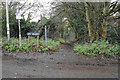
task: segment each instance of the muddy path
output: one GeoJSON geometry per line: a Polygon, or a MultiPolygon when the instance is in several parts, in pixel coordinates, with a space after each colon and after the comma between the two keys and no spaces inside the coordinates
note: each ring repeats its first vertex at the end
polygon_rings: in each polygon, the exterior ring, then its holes
{"type": "Polygon", "coordinates": [[[116,57],[109,58],[103,57],[105,58],[101,58],[101,56],[97,57],[90,57],[82,55],[78,55],[74,53],[73,48],[74,47],[70,44],[62,44],[60,50],[56,52],[49,52],[43,53],[39,55],[35,56],[33,56],[30,58],[29,59],[24,57],[25,58],[18,57],[14,57],[6,55],[3,55],[2,58],[2,77],[5,78],[118,78],[118,61],[116,57]],[[33,57],[35,58],[32,58],[33,57]]]}

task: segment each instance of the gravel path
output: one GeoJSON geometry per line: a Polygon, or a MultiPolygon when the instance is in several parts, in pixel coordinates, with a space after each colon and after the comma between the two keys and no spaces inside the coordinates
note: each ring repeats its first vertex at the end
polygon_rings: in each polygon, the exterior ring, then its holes
{"type": "Polygon", "coordinates": [[[55,52],[44,53],[39,55],[35,56],[35,58],[32,58],[32,57],[28,59],[28,58],[15,57],[4,55],[3,54],[2,61],[2,77],[5,78],[118,78],[118,68],[117,59],[111,58],[106,58],[102,59],[98,57],[90,57],[82,55],[79,56],[73,52],[72,46],[68,44],[64,44],[66,45],[62,45],[62,47],[59,51],[55,52]]]}

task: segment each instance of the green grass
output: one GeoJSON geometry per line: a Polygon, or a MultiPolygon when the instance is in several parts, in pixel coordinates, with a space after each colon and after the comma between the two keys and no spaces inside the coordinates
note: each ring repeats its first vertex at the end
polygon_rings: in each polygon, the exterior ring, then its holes
{"type": "Polygon", "coordinates": [[[60,47],[60,42],[59,41],[55,41],[51,39],[48,39],[47,44],[44,42],[46,41],[41,38],[39,41],[39,45],[37,48],[37,42],[36,38],[32,37],[31,36],[30,41],[28,44],[28,39],[27,38],[23,38],[22,41],[22,46],[19,46],[19,40],[15,38],[11,38],[10,42],[8,42],[6,38],[3,38],[2,42],[3,40],[2,44],[3,42],[2,48],[6,50],[7,51],[13,52],[14,51],[21,52],[19,51],[26,52],[40,52],[51,51],[55,51],[59,49],[60,47]]]}
{"type": "Polygon", "coordinates": [[[120,46],[118,44],[114,44],[114,45],[109,43],[108,41],[104,42],[106,41],[98,41],[100,42],[95,41],[94,43],[86,43],[82,45],[78,44],[74,44],[74,51],[78,54],[86,55],[90,56],[91,55],[95,56],[102,55],[111,56],[120,54],[119,52],[120,46]]]}

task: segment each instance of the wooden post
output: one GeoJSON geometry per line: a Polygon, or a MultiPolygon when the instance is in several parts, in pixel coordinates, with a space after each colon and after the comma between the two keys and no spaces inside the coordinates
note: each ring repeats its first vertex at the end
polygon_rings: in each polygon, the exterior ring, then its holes
{"type": "Polygon", "coordinates": [[[37,36],[37,48],[39,45],[39,36],[37,36]]]}
{"type": "Polygon", "coordinates": [[[30,41],[30,36],[28,34],[28,44],[30,41]]]}

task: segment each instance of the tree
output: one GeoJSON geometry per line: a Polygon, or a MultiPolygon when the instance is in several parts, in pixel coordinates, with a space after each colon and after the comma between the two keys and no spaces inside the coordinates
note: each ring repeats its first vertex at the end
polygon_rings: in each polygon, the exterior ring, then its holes
{"type": "Polygon", "coordinates": [[[8,0],[6,0],[6,19],[7,31],[7,36],[9,42],[10,40],[10,30],[9,23],[9,19],[8,6],[8,0]]]}
{"type": "MultiPolygon", "coordinates": [[[[29,4],[28,0],[25,1],[24,3],[16,2],[12,0],[11,0],[8,5],[9,7],[8,11],[9,13],[9,18],[10,32],[13,33],[9,36],[14,37],[18,37],[18,24],[16,19],[16,15],[15,15],[17,11],[21,13],[23,17],[22,23],[23,21],[22,26],[24,26],[29,27],[25,25],[27,24],[29,25],[33,24],[29,22],[34,18],[36,17],[32,16],[31,15],[32,13],[33,12],[29,12],[29,13],[27,12],[32,10],[29,9],[31,9],[36,12],[38,8],[40,8],[40,6],[41,4],[35,1],[33,3],[29,4]],[[27,18],[27,21],[26,21],[24,16],[27,15],[28,15],[30,14],[31,18],[30,16],[28,20],[27,18]],[[37,8],[37,9],[35,8],[36,6],[37,8]],[[25,22],[23,22],[24,20],[25,22]],[[26,24],[23,24],[24,23],[26,24]]],[[[2,10],[2,28],[3,30],[2,35],[5,36],[7,35],[7,31],[5,30],[7,30],[6,25],[6,16],[3,14],[6,14],[6,7],[4,2],[2,2],[2,7],[3,5],[2,10]]],[[[22,33],[24,33],[24,30],[23,31],[22,33]]],[[[26,34],[22,35],[24,36],[26,34]]]]}
{"type": "Polygon", "coordinates": [[[90,18],[89,9],[88,10],[89,7],[87,2],[85,2],[86,13],[86,17],[88,25],[89,35],[91,42],[92,40],[92,36],[93,38],[92,31],[92,30],[90,18]]]}
{"type": "MultiPolygon", "coordinates": [[[[80,39],[80,36],[83,36],[81,32],[82,32],[81,30],[83,29],[80,23],[84,26],[84,31],[87,32],[88,30],[89,34],[88,34],[91,41],[94,42],[96,40],[103,39],[101,40],[106,40],[107,38],[107,33],[110,22],[111,22],[110,19],[114,17],[115,13],[119,11],[118,4],[117,6],[118,1],[112,3],[108,2],[101,2],[97,3],[91,2],[84,2],[86,3],[80,2],[75,2],[77,3],[71,2],[73,3],[69,2],[61,2],[60,4],[60,1],[57,5],[57,2],[54,7],[55,10],[53,12],[55,13],[53,13],[55,17],[59,17],[59,21],[61,20],[62,23],[62,19],[60,18],[61,16],[64,20],[64,18],[68,18],[66,20],[68,21],[71,29],[73,29],[76,35],[76,39],[80,39]],[[86,29],[86,27],[88,24],[88,29],[86,29]]],[[[116,19],[119,18],[118,16],[116,19]]],[[[61,24],[60,21],[59,23],[61,24]]]]}

